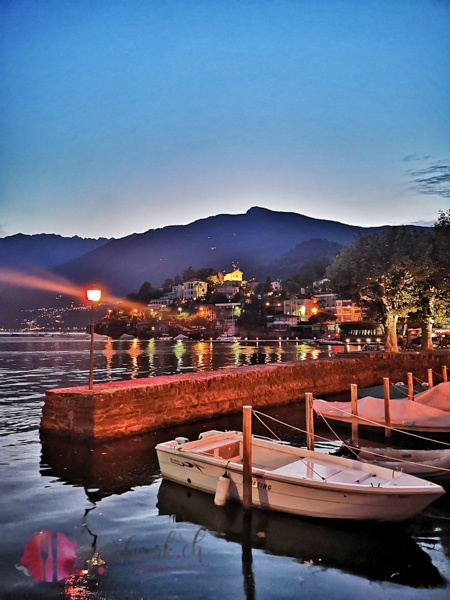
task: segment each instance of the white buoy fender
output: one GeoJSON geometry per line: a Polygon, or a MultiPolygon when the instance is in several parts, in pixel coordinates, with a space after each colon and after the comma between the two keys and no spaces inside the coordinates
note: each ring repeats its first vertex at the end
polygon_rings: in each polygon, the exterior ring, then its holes
{"type": "Polygon", "coordinates": [[[223,473],[225,474],[219,477],[217,485],[215,494],[214,503],[218,506],[224,506],[226,502],[228,494],[230,483],[230,479],[227,473],[223,473]]]}

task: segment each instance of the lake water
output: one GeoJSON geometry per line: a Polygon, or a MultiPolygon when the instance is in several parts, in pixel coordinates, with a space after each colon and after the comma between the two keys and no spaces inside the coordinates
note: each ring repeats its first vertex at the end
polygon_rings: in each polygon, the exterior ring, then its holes
{"type": "MultiPolygon", "coordinates": [[[[221,509],[214,505],[213,498],[161,480],[154,447],[160,441],[180,435],[195,439],[201,431],[214,428],[241,428],[240,414],[129,438],[94,445],[41,435],[39,428],[45,389],[88,383],[89,345],[88,339],[0,337],[0,414],[1,480],[0,597],[6,599],[53,598],[122,600],[155,599],[292,599],[418,599],[444,600],[450,598],[450,503],[447,495],[415,518],[402,525],[339,524],[255,511],[248,520],[238,505],[229,503],[221,509]]],[[[284,341],[255,344],[222,344],[214,342],[107,341],[95,342],[95,381],[108,381],[188,371],[236,367],[253,362],[256,349],[263,361],[286,361],[327,356],[333,349],[322,352],[297,343],[284,341]]],[[[284,422],[304,429],[304,407],[297,403],[264,411],[284,422]]],[[[299,432],[271,421],[270,425],[279,436],[292,440],[299,432]]],[[[256,423],[255,433],[268,433],[256,423]]]]}

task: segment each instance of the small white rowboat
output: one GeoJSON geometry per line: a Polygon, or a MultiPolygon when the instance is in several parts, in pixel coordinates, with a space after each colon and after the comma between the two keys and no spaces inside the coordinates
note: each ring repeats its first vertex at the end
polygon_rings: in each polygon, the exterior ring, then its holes
{"type": "MultiPolygon", "coordinates": [[[[445,492],[441,486],[405,473],[362,462],[291,446],[269,439],[251,436],[252,467],[251,471],[252,505],[259,508],[305,516],[334,519],[388,521],[401,521],[409,518],[419,512],[445,492]]],[[[183,437],[156,445],[161,474],[163,478],[212,494],[216,494],[217,503],[222,503],[227,499],[243,502],[243,434],[235,431],[227,432],[212,431],[201,434],[200,439],[190,442],[183,437]]]]}
{"type": "Polygon", "coordinates": [[[444,485],[450,483],[450,449],[440,449],[436,450],[424,449],[414,449],[372,448],[367,447],[361,449],[357,454],[358,460],[368,464],[373,464],[400,471],[444,485]]]}

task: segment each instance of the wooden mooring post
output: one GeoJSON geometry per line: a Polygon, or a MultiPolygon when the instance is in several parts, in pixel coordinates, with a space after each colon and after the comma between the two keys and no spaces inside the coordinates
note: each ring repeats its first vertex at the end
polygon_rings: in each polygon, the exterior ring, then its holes
{"type": "Polygon", "coordinates": [[[359,446],[359,433],[358,414],[357,399],[358,401],[357,388],[357,384],[351,384],[351,404],[352,418],[351,429],[352,441],[354,445],[359,446]]]}
{"type": "Polygon", "coordinates": [[[412,401],[414,398],[413,378],[413,374],[412,372],[408,372],[407,375],[408,395],[408,399],[412,401]]]}
{"type": "Polygon", "coordinates": [[[434,384],[433,383],[433,371],[430,367],[428,370],[427,368],[428,383],[428,387],[431,388],[432,388],[434,384]]]}
{"type": "Polygon", "coordinates": [[[447,382],[447,367],[448,366],[444,365],[442,367],[442,374],[443,382],[447,382]]]}
{"type": "Polygon", "coordinates": [[[306,413],[306,420],[307,442],[307,446],[308,450],[314,450],[314,421],[313,398],[313,393],[305,393],[306,413]]]}
{"type": "Polygon", "coordinates": [[[390,417],[390,383],[389,378],[383,378],[384,394],[384,402],[385,424],[385,438],[391,438],[390,417]]]}
{"type": "Polygon", "coordinates": [[[243,409],[243,506],[245,512],[250,512],[252,505],[252,420],[252,406],[244,406],[243,409]]]}

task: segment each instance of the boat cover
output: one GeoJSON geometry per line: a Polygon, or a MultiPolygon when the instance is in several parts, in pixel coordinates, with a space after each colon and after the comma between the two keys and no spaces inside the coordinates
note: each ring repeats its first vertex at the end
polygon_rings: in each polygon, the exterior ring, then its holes
{"type": "Polygon", "coordinates": [[[424,405],[430,406],[441,410],[450,412],[450,382],[443,382],[415,396],[414,401],[424,405]]]}
{"type": "MultiPolygon", "coordinates": [[[[404,427],[423,428],[429,430],[450,430],[450,411],[445,411],[419,402],[406,399],[395,399],[390,401],[390,421],[392,427],[404,427]]],[[[385,421],[384,399],[368,396],[358,400],[357,405],[358,416],[361,422],[365,420],[367,425],[383,425],[385,421]]],[[[335,419],[347,422],[351,422],[352,414],[351,402],[329,402],[322,400],[314,400],[314,409],[316,413],[325,418],[335,419]]]]}

